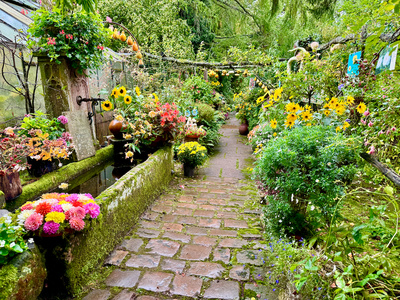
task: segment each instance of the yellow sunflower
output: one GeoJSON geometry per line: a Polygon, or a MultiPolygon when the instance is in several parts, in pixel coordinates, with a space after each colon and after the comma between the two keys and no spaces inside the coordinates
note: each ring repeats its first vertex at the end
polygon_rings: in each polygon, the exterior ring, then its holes
{"type": "Polygon", "coordinates": [[[337,107],[335,111],[336,111],[337,115],[342,115],[345,111],[345,106],[343,105],[339,105],[341,106],[337,107]]]}
{"type": "Polygon", "coordinates": [[[287,119],[285,122],[285,126],[290,128],[293,127],[294,123],[294,121],[292,120],[287,119]]]}
{"type": "Polygon", "coordinates": [[[292,120],[293,122],[297,119],[297,115],[294,113],[290,113],[289,115],[288,113],[287,120],[292,120]]]}
{"type": "Polygon", "coordinates": [[[126,94],[126,88],[123,86],[118,89],[119,95],[119,96],[123,96],[123,98],[126,94]]]}
{"type": "Polygon", "coordinates": [[[307,110],[302,113],[301,114],[302,118],[304,121],[308,121],[312,120],[312,116],[313,117],[311,113],[309,113],[311,112],[307,110]]]}
{"type": "Polygon", "coordinates": [[[113,109],[113,104],[108,100],[106,101],[104,101],[101,106],[104,111],[108,111],[112,109],[113,109]]]}
{"type": "Polygon", "coordinates": [[[287,112],[294,112],[294,114],[297,110],[296,109],[296,104],[292,102],[289,102],[285,107],[287,112]]]}
{"type": "Polygon", "coordinates": [[[343,129],[341,128],[343,127],[339,126],[337,127],[336,128],[336,132],[339,132],[343,129]]]}
{"type": "Polygon", "coordinates": [[[270,121],[270,124],[271,128],[275,129],[277,127],[277,123],[276,119],[274,119],[270,121]]]}
{"type": "Polygon", "coordinates": [[[334,97],[332,97],[332,98],[329,102],[330,107],[335,107],[335,105],[338,101],[338,99],[334,97]]]}
{"type": "Polygon", "coordinates": [[[348,95],[347,100],[348,105],[350,105],[354,103],[354,97],[350,96],[349,96],[348,95]]]}
{"type": "Polygon", "coordinates": [[[125,104],[129,105],[132,101],[132,97],[128,95],[127,94],[124,98],[124,100],[125,104]]]}
{"type": "Polygon", "coordinates": [[[142,95],[141,94],[140,88],[137,86],[135,89],[135,91],[137,95],[138,96],[142,95]]]}
{"type": "Polygon", "coordinates": [[[343,130],[346,130],[349,126],[350,128],[350,124],[349,123],[345,121],[343,125],[343,130]]]}
{"type": "Polygon", "coordinates": [[[118,98],[119,96],[119,90],[115,88],[112,90],[111,96],[115,97],[113,98],[118,98]]]}
{"type": "Polygon", "coordinates": [[[329,116],[331,112],[330,110],[324,110],[324,112],[325,116],[329,116]]]}
{"type": "Polygon", "coordinates": [[[357,111],[361,114],[365,112],[366,110],[366,104],[365,106],[364,102],[361,102],[357,107],[357,111]]]}

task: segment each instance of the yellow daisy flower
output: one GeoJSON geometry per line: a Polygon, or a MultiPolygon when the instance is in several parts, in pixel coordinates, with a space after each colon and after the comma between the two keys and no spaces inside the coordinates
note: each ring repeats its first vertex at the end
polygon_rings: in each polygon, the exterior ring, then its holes
{"type": "Polygon", "coordinates": [[[308,121],[312,120],[312,116],[313,117],[311,113],[309,113],[311,112],[307,110],[302,113],[301,114],[302,118],[304,121],[308,121]]]}
{"type": "Polygon", "coordinates": [[[137,95],[138,96],[142,95],[141,94],[140,88],[137,86],[135,89],[135,91],[137,95]]]}
{"type": "Polygon", "coordinates": [[[132,97],[128,95],[127,94],[124,98],[125,105],[126,103],[127,105],[131,104],[132,101],[132,97]]]}
{"type": "Polygon", "coordinates": [[[365,112],[366,110],[366,104],[365,106],[364,102],[362,102],[356,107],[358,108],[356,108],[359,113],[361,114],[365,112]]]}
{"type": "Polygon", "coordinates": [[[324,110],[324,112],[325,116],[329,116],[331,112],[330,110],[324,110]]]}
{"type": "Polygon", "coordinates": [[[272,119],[274,120],[271,120],[270,124],[271,128],[275,129],[277,127],[277,123],[276,119],[272,119]]]}
{"type": "Polygon", "coordinates": [[[118,89],[119,96],[123,96],[123,98],[126,94],[126,88],[123,86],[118,89]]]}
{"type": "Polygon", "coordinates": [[[113,98],[118,98],[119,96],[119,90],[115,88],[112,90],[111,96],[115,97],[113,98]]]}
{"type": "Polygon", "coordinates": [[[285,122],[285,126],[290,128],[294,126],[294,121],[292,120],[287,119],[285,122]]]}

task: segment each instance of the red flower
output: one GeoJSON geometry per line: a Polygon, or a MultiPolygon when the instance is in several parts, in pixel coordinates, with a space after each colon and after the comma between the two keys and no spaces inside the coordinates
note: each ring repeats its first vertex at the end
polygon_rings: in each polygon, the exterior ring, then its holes
{"type": "Polygon", "coordinates": [[[64,30],[61,30],[59,33],[59,34],[64,35],[65,34],[64,30]]]}
{"type": "Polygon", "coordinates": [[[40,214],[44,216],[48,213],[51,212],[52,206],[47,202],[43,202],[39,204],[36,207],[35,211],[40,214]]]}

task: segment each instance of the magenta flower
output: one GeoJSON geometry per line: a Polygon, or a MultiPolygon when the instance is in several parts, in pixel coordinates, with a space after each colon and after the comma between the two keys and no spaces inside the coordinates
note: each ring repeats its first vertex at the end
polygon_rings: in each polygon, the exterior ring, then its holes
{"type": "Polygon", "coordinates": [[[369,153],[370,155],[374,155],[376,152],[376,150],[374,146],[372,144],[371,147],[369,149],[369,153]]]}
{"type": "Polygon", "coordinates": [[[26,220],[24,224],[24,227],[28,230],[34,231],[38,229],[43,222],[43,215],[42,215],[38,213],[32,213],[26,220]]]}
{"type": "Polygon", "coordinates": [[[82,207],[74,207],[67,211],[66,213],[66,217],[68,217],[68,219],[78,218],[81,219],[85,218],[86,214],[86,212],[84,208],[82,207]]]}
{"type": "Polygon", "coordinates": [[[61,115],[56,119],[59,121],[63,124],[64,124],[64,125],[68,123],[68,120],[66,116],[62,115],[61,115]]]}
{"type": "Polygon", "coordinates": [[[97,218],[97,217],[100,213],[100,209],[99,205],[93,203],[89,203],[85,205],[84,206],[85,212],[89,214],[91,217],[92,218],[97,218]]]}
{"type": "Polygon", "coordinates": [[[51,221],[44,223],[43,229],[44,233],[49,234],[53,234],[57,233],[58,230],[60,226],[61,225],[52,221],[51,221]]]}
{"type": "Polygon", "coordinates": [[[61,30],[59,33],[59,34],[64,35],[65,34],[64,30],[61,30]]]}
{"type": "Polygon", "coordinates": [[[367,110],[363,113],[366,118],[369,114],[370,116],[370,114],[369,110],[367,110]]]}
{"type": "Polygon", "coordinates": [[[78,218],[72,218],[71,220],[70,218],[69,224],[70,222],[70,227],[75,230],[77,231],[81,231],[84,227],[85,226],[85,222],[82,219],[78,218]]]}
{"type": "Polygon", "coordinates": [[[49,37],[48,40],[47,44],[50,45],[56,45],[55,38],[53,38],[49,37]]]}
{"type": "Polygon", "coordinates": [[[366,121],[362,119],[361,118],[361,123],[364,125],[366,125],[366,121]]]}
{"type": "Polygon", "coordinates": [[[111,23],[112,21],[112,19],[111,18],[107,16],[106,18],[106,22],[111,23]]]}
{"type": "Polygon", "coordinates": [[[393,131],[396,131],[396,127],[393,127],[392,126],[391,131],[395,132],[393,131]]]}
{"type": "Polygon", "coordinates": [[[374,124],[370,121],[368,124],[368,127],[372,127],[373,125],[374,124]]]}
{"type": "Polygon", "coordinates": [[[52,205],[51,210],[53,212],[64,212],[62,206],[58,204],[54,205],[52,205]]]}

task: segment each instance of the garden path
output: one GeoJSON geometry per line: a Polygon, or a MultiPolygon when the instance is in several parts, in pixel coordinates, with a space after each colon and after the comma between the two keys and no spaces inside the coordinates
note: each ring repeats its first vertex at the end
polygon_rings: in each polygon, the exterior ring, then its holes
{"type": "Polygon", "coordinates": [[[130,299],[145,300],[174,299],[252,299],[278,299],[271,290],[256,284],[256,280],[263,280],[267,271],[263,267],[263,259],[259,253],[259,249],[263,248],[260,224],[260,212],[249,205],[257,200],[255,188],[239,169],[246,167],[246,161],[251,155],[251,149],[244,144],[244,138],[238,134],[238,121],[232,117],[221,130],[223,134],[217,154],[210,159],[209,167],[203,168],[194,179],[177,178],[172,182],[169,190],[161,196],[141,217],[137,225],[114,250],[105,263],[107,267],[105,278],[99,289],[92,290],[83,300],[126,300],[130,299]]]}

